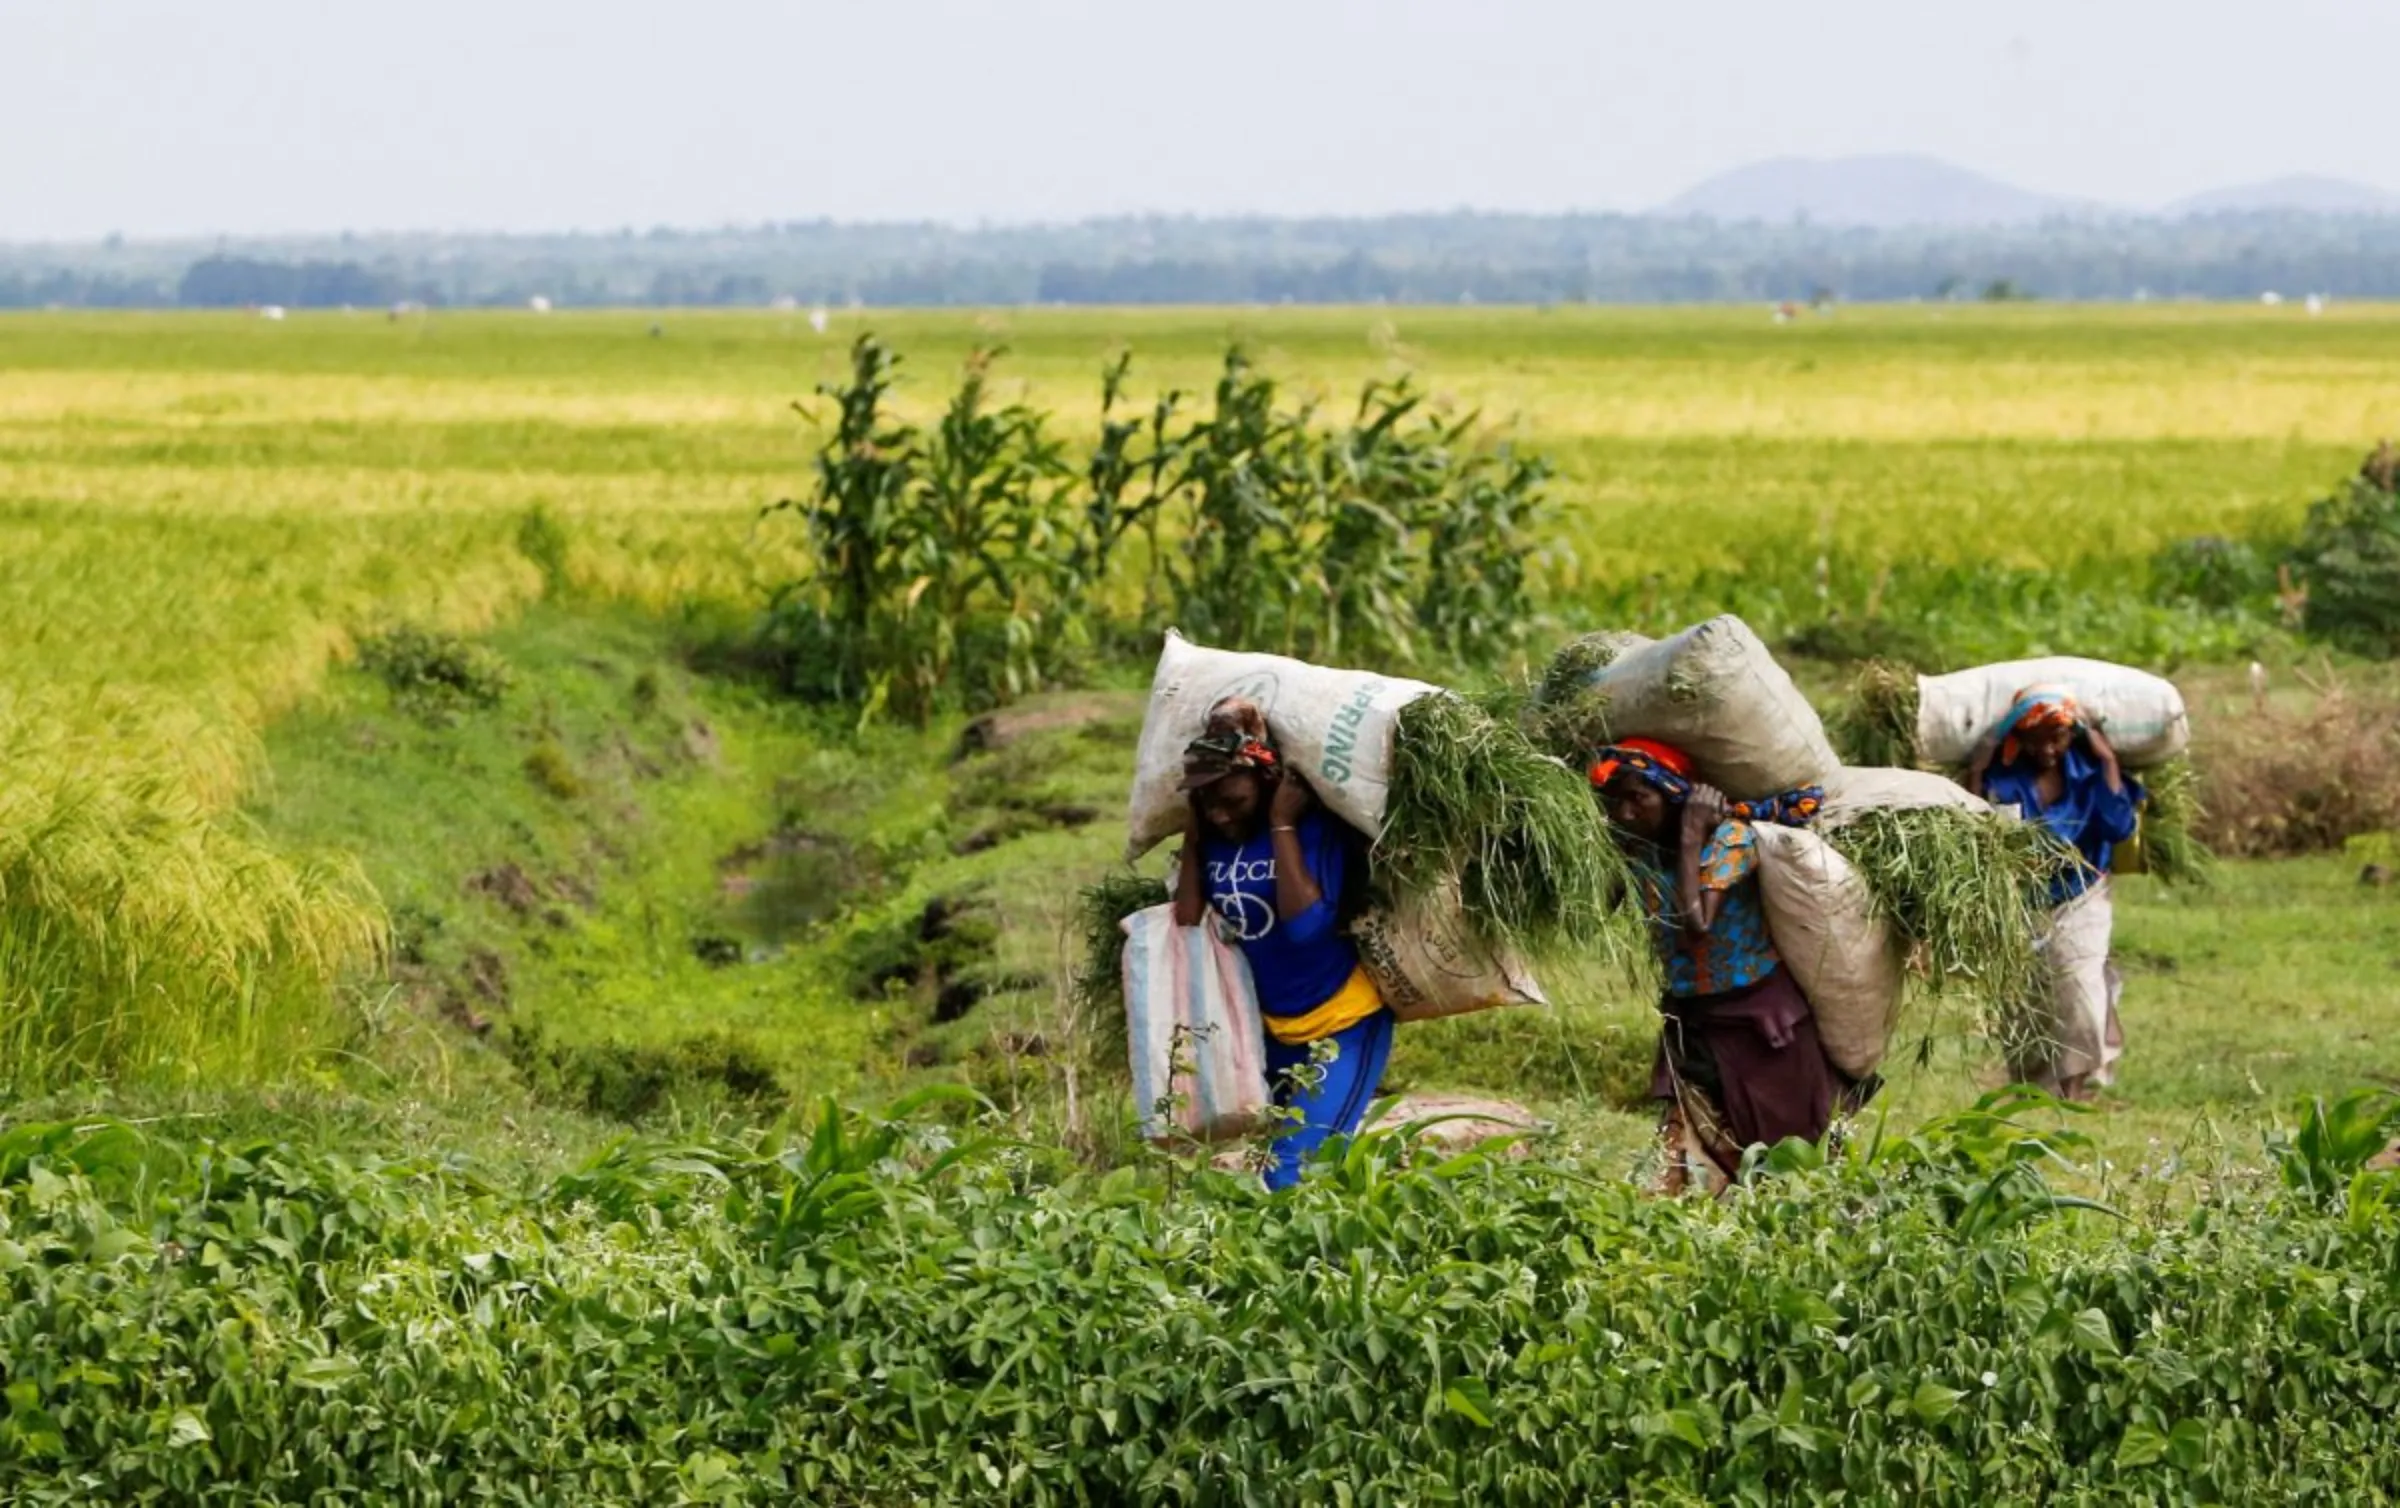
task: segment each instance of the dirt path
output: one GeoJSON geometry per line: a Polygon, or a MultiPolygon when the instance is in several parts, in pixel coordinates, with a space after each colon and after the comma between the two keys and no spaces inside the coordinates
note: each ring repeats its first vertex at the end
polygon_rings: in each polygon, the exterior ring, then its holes
{"type": "MultiPolygon", "coordinates": [[[[1528,1108],[1502,1099],[1446,1094],[1421,1094],[1400,1097],[1381,1118],[1369,1124],[1369,1130],[1393,1130],[1419,1120],[1439,1120],[1424,1130],[1422,1144],[1439,1155],[1453,1155],[1505,1136],[1532,1137],[1549,1128],[1528,1108]]],[[[1238,1170],[1250,1155],[1250,1148],[1238,1145],[1219,1152],[1211,1159],[1214,1166],[1227,1171],[1238,1170]]],[[[1522,1140],[1506,1148],[1504,1156],[1526,1156],[1527,1144],[1522,1140]]]]}

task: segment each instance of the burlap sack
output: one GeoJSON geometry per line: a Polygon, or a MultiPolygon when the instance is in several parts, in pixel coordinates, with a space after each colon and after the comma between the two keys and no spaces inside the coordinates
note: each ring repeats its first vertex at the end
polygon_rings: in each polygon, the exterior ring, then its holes
{"type": "Polygon", "coordinates": [[[1727,614],[1660,641],[1627,647],[1613,662],[1590,671],[1586,685],[1604,699],[1595,706],[1597,742],[1632,737],[1656,739],[1681,749],[1693,757],[1701,777],[1735,799],[1754,799],[1822,782],[1839,764],[1817,713],[1755,634],[1738,618],[1727,614]]]}
{"type": "Polygon", "coordinates": [[[1759,823],[1761,891],[1770,935],[1782,960],[1811,1005],[1824,1053],[1834,1065],[1853,1078],[1862,1078],[1882,1061],[1898,1010],[1904,978],[1903,958],[1862,877],[1821,835],[1806,829],[1759,823]]]}
{"type": "Polygon", "coordinates": [[[1363,962],[1388,1008],[1402,1021],[1424,1020],[1508,1006],[1549,1003],[1523,961],[1488,948],[1466,925],[1454,883],[1438,891],[1362,917],[1350,930],[1363,962]]]}

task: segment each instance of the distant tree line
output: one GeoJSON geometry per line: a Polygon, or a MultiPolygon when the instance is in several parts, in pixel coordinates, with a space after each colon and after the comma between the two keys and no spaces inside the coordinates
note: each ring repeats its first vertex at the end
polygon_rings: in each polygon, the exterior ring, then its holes
{"type": "Polygon", "coordinates": [[[373,271],[355,261],[279,261],[237,256],[212,256],[191,264],[178,283],[176,302],[185,307],[220,308],[277,305],[298,308],[386,305],[406,297],[411,287],[393,273],[373,271]]]}
{"type": "Polygon", "coordinates": [[[1458,214],[1350,220],[1128,218],[1032,228],[802,223],[716,230],[541,236],[338,236],[210,245],[160,243],[0,249],[0,307],[371,306],[406,299],[451,306],[520,305],[537,296],[572,305],[761,306],[780,299],[888,307],[1041,303],[1688,302],[1974,298],[1993,293],[2057,299],[2254,298],[2264,292],[2400,298],[2400,217],[2246,214],[2178,220],[2058,220],[2037,227],[1981,230],[1889,230],[1602,215],[1544,216],[1458,214]]]}
{"type": "Polygon", "coordinates": [[[84,308],[151,308],[173,305],[176,301],[174,282],[150,277],[125,277],[83,271],[67,266],[52,266],[29,271],[0,271],[0,308],[39,308],[53,306],[84,308]]]}

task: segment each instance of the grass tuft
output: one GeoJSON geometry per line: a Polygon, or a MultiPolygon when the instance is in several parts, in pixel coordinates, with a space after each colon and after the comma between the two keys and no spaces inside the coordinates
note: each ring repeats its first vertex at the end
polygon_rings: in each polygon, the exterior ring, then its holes
{"type": "Polygon", "coordinates": [[[359,648],[359,666],[385,683],[398,706],[431,725],[442,726],[466,711],[488,710],[500,704],[513,683],[513,672],[506,662],[487,647],[450,634],[403,624],[366,639],[359,648]]]}
{"type": "Polygon", "coordinates": [[[1861,767],[1912,768],[1918,767],[1917,732],[1919,704],[1918,676],[1911,668],[1889,661],[1876,660],[1864,666],[1845,695],[1826,718],[1827,732],[1846,763],[1861,767]]]}
{"type": "Polygon", "coordinates": [[[1125,937],[1119,925],[1128,916],[1168,899],[1160,879],[1119,868],[1079,891],[1075,922],[1081,937],[1080,966],[1071,984],[1073,997],[1089,1030],[1087,1045],[1091,1060],[1097,1065],[1121,1067],[1126,1061],[1127,1044],[1121,966],[1125,937]]]}
{"type": "Polygon", "coordinates": [[[2178,759],[2140,773],[2149,797],[2142,811],[2138,840],[2142,869],[2163,884],[2202,887],[2212,882],[2214,857],[2199,837],[2208,815],[2202,800],[2200,776],[2189,760],[2178,759]]]}

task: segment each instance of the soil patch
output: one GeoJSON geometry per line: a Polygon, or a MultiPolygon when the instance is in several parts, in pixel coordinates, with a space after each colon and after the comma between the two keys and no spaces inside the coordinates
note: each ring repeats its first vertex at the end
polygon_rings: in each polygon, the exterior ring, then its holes
{"type": "Polygon", "coordinates": [[[445,968],[432,966],[419,956],[398,956],[391,977],[417,1009],[425,1010],[472,1034],[482,1035],[491,1031],[497,1017],[509,1010],[513,996],[507,959],[492,948],[476,947],[468,949],[457,965],[445,968]]]}
{"type": "Polygon", "coordinates": [[[1134,693],[1073,693],[1034,698],[976,718],[962,731],[953,762],[1004,749],[1032,735],[1138,718],[1142,699],[1134,693]]]}
{"type": "MultiPolygon", "coordinates": [[[[1440,1119],[1422,1132],[1419,1150],[1445,1156],[1456,1155],[1503,1137],[1531,1138],[1548,1127],[1526,1107],[1505,1100],[1464,1095],[1414,1094],[1398,1098],[1384,1115],[1366,1129],[1391,1131],[1414,1121],[1440,1119]]],[[[1239,1171],[1251,1156],[1252,1148],[1241,1146],[1226,1149],[1211,1157],[1212,1165],[1226,1171],[1239,1171]]],[[[1513,1158],[1528,1155],[1527,1139],[1510,1144],[1502,1154],[1513,1158]]]]}
{"type": "MultiPolygon", "coordinates": [[[[1375,1125],[1382,1128],[1395,1128],[1419,1120],[1442,1118],[1423,1133],[1426,1145],[1450,1152],[1463,1151],[1499,1137],[1526,1136],[1543,1130],[1543,1122],[1524,1106],[1502,1099],[1461,1095],[1425,1094],[1402,1096],[1375,1125]]],[[[1522,1141],[1509,1149],[1510,1156],[1522,1156],[1525,1148],[1522,1141]]]]}
{"type": "Polygon", "coordinates": [[[683,725],[680,734],[680,744],[684,757],[694,764],[711,769],[718,767],[721,756],[721,745],[718,736],[706,721],[696,718],[683,725]]]}
{"type": "Polygon", "coordinates": [[[539,909],[545,898],[545,891],[522,866],[513,861],[505,861],[468,877],[463,887],[468,893],[487,897],[520,919],[530,916],[539,909]]]}

